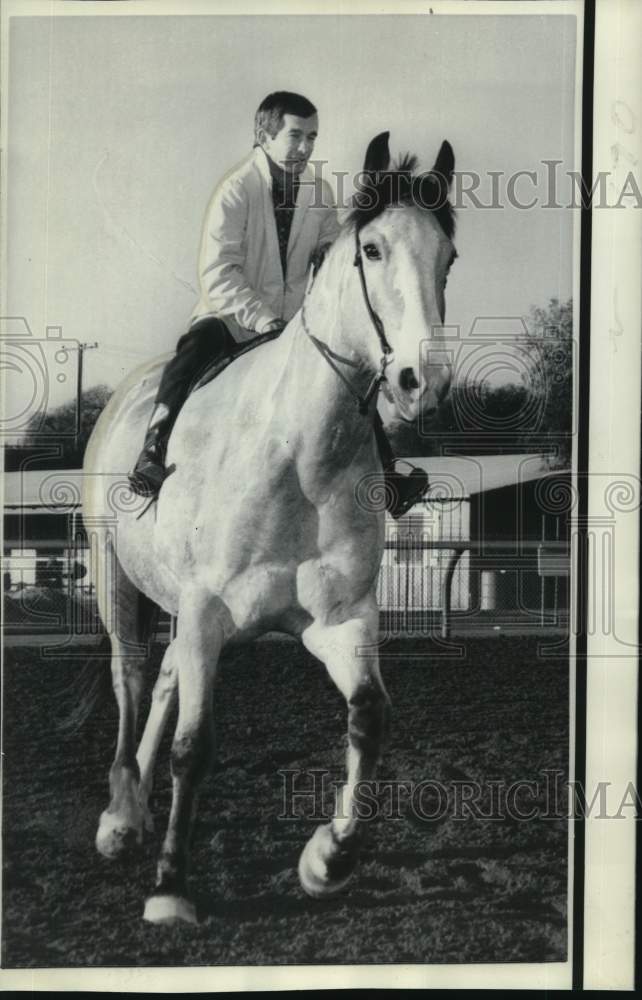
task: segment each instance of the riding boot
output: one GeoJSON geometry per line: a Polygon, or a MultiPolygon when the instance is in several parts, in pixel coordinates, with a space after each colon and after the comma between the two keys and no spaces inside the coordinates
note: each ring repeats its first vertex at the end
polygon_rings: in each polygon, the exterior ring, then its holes
{"type": "Polygon", "coordinates": [[[165,479],[169,473],[165,468],[164,461],[166,445],[173,422],[171,412],[168,406],[163,403],[156,403],[146,432],[143,448],[132,472],[128,476],[129,484],[135,493],[142,496],[154,496],[158,494],[165,479]]]}
{"type": "Polygon", "coordinates": [[[384,473],[386,508],[393,518],[397,519],[404,515],[414,504],[420,501],[427,489],[429,482],[428,477],[424,470],[407,463],[411,470],[407,473],[401,473],[395,469],[395,457],[384,429],[383,423],[377,410],[374,424],[375,436],[384,473]]]}

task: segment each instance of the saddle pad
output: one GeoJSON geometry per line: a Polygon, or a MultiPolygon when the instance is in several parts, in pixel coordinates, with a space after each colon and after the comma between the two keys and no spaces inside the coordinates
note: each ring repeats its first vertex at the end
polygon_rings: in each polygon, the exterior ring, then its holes
{"type": "Polygon", "coordinates": [[[232,362],[242,355],[247,353],[257,347],[279,336],[282,331],[278,330],[258,335],[242,343],[236,343],[233,353],[228,354],[222,358],[215,359],[205,370],[200,373],[190,389],[190,393],[199,389],[213,380],[217,376],[232,362]]]}

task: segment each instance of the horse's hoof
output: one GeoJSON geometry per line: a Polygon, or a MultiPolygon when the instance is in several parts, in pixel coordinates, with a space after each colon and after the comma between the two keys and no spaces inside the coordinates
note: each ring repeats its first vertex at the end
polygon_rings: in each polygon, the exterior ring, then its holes
{"type": "Polygon", "coordinates": [[[107,859],[115,859],[134,852],[142,845],[142,828],[133,826],[124,819],[105,810],[101,815],[95,841],[98,852],[107,859]]]}
{"type": "Polygon", "coordinates": [[[305,846],[300,858],[298,868],[299,879],[302,887],[308,895],[317,898],[332,896],[342,891],[351,878],[358,859],[358,842],[353,842],[350,846],[338,842],[329,823],[318,828],[305,846]]]}
{"type": "Polygon", "coordinates": [[[151,923],[168,925],[180,922],[180,921],[194,925],[199,925],[194,904],[182,896],[168,895],[153,895],[146,901],[143,919],[151,923]]]}

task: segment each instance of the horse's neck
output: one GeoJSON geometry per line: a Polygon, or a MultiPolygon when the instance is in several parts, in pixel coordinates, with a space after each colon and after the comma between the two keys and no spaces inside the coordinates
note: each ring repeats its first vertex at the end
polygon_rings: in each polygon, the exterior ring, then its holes
{"type": "Polygon", "coordinates": [[[286,332],[291,340],[280,388],[288,410],[289,419],[297,429],[296,440],[297,461],[314,478],[325,481],[349,467],[358,453],[371,442],[375,401],[371,402],[369,415],[360,414],[354,392],[363,396],[373,375],[370,338],[377,338],[371,328],[352,265],[353,251],[349,234],[343,234],[332,248],[317,276],[301,311],[286,332]],[[308,332],[335,354],[333,360],[350,384],[349,388],[310,339],[308,332]]]}

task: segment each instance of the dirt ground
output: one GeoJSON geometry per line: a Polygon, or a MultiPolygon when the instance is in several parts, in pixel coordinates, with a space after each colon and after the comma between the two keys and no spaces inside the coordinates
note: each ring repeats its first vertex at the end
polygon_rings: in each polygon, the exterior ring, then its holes
{"type": "MultiPolygon", "coordinates": [[[[151,886],[170,801],[168,739],[162,745],[152,806],[157,823],[138,858],[112,863],[97,856],[93,844],[98,817],[108,800],[107,777],[116,731],[115,705],[107,702],[75,736],[62,736],[56,726],[74,705],[82,662],[78,657],[43,659],[27,648],[6,651],[4,674],[3,967],[17,967],[540,962],[564,961],[567,947],[567,822],[546,815],[545,772],[556,772],[566,781],[568,753],[568,659],[540,657],[536,640],[495,639],[468,641],[463,659],[444,658],[429,640],[399,641],[385,648],[381,667],[393,705],[392,734],[379,776],[404,783],[398,815],[373,821],[358,872],[344,894],[326,902],[309,899],[299,886],[296,869],[299,853],[319,820],[311,818],[312,798],[295,799],[292,818],[283,818],[286,781],[310,788],[312,770],[328,772],[325,798],[317,798],[317,811],[332,803],[332,781],[342,777],[347,709],[320,664],[293,642],[265,641],[223,657],[216,693],[217,764],[204,787],[194,833],[192,882],[201,920],[199,927],[153,927],[141,921],[144,899],[151,886]],[[484,783],[476,812],[488,812],[493,801],[497,818],[483,818],[461,805],[462,782],[484,783]],[[538,782],[539,789],[523,789],[509,809],[503,791],[516,781],[538,782]],[[420,797],[411,790],[424,781],[439,782],[420,797]],[[520,821],[515,808],[537,810],[537,817],[520,821]],[[435,789],[447,789],[447,809],[435,789]]],[[[153,680],[162,650],[157,647],[148,676],[153,680]]]]}

